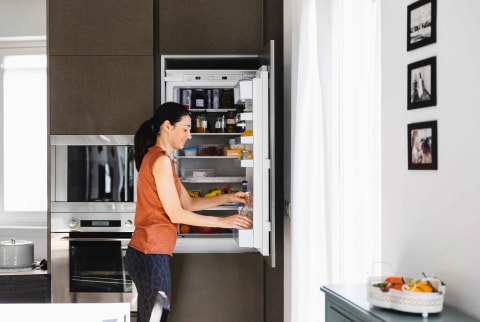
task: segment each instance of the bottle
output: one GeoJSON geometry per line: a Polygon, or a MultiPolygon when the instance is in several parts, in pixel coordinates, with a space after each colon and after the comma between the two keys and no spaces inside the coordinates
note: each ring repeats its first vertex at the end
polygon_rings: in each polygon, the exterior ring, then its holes
{"type": "MultiPolygon", "coordinates": [[[[248,190],[248,181],[244,180],[245,181],[242,181],[241,191],[244,192],[246,192],[247,194],[248,190]]],[[[245,203],[238,203],[238,204],[240,207],[245,205],[243,204],[245,203]]]]}
{"type": "Polygon", "coordinates": [[[181,89],[181,103],[185,108],[189,109],[192,107],[191,100],[192,93],[192,89],[191,89],[185,88],[187,89],[181,89]]]}
{"type": "Polygon", "coordinates": [[[215,132],[218,133],[224,133],[225,131],[225,116],[223,115],[220,117],[216,117],[215,126],[215,132]]]}
{"type": "Polygon", "coordinates": [[[226,127],[225,132],[228,133],[236,133],[236,127],[235,114],[233,111],[229,111],[226,118],[226,127]]]}
{"type": "Polygon", "coordinates": [[[191,101],[192,107],[193,108],[197,109],[201,109],[205,108],[205,99],[204,90],[202,89],[195,89],[193,96],[192,103],[191,101]]]}

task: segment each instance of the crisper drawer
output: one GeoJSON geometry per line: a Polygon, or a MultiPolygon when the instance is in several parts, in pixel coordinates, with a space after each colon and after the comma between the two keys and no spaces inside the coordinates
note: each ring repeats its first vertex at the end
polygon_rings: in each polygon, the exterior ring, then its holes
{"type": "Polygon", "coordinates": [[[177,240],[176,246],[173,253],[241,253],[258,252],[256,249],[252,248],[239,247],[239,246],[236,240],[233,236],[225,237],[215,236],[213,235],[211,236],[206,235],[202,237],[197,236],[193,237],[184,236],[180,236],[177,240]]]}

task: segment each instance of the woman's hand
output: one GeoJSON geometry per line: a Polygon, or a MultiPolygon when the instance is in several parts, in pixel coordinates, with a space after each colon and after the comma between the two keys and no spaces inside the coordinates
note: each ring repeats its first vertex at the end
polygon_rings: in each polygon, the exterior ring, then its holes
{"type": "Polygon", "coordinates": [[[222,223],[224,227],[225,228],[246,229],[250,229],[254,226],[252,220],[245,216],[239,214],[235,214],[230,216],[221,218],[222,223]]]}
{"type": "MultiPolygon", "coordinates": [[[[246,204],[247,202],[247,193],[243,192],[235,192],[237,193],[234,193],[224,194],[229,197],[229,201],[227,202],[236,203],[241,203],[246,204]]],[[[253,198],[252,194],[249,194],[249,205],[253,207],[253,198]]]]}

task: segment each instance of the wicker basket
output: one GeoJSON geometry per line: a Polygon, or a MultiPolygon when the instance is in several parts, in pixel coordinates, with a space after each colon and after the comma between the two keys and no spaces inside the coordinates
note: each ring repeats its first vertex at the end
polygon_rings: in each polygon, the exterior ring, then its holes
{"type": "MultiPolygon", "coordinates": [[[[369,279],[367,290],[367,299],[369,303],[375,306],[383,308],[392,309],[404,312],[415,313],[421,313],[423,317],[428,317],[428,313],[438,313],[442,311],[445,291],[445,287],[440,280],[432,278],[421,279],[425,281],[428,280],[439,292],[426,293],[392,289],[386,292],[382,291],[379,287],[372,286],[377,283],[385,281],[385,278],[379,277],[369,279]]],[[[405,279],[406,284],[412,280],[405,279]]]]}

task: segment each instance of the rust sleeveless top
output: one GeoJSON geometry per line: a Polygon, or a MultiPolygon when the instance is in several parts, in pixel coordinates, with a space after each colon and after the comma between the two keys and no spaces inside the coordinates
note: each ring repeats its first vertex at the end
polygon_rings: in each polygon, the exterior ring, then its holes
{"type": "MultiPolygon", "coordinates": [[[[148,151],[144,157],[138,174],[137,197],[135,219],[135,229],[129,245],[130,246],[146,254],[167,254],[171,256],[176,243],[177,235],[178,225],[171,222],[164,209],[161,201],[158,196],[157,190],[153,173],[153,167],[154,163],[159,157],[168,156],[164,150],[159,147],[149,147],[148,151]]],[[[181,184],[176,174],[174,162],[171,159],[172,171],[175,183],[175,186],[179,196],[181,192],[181,184]]]]}

